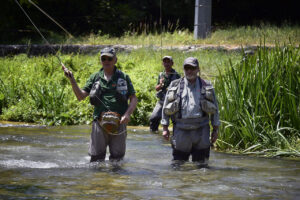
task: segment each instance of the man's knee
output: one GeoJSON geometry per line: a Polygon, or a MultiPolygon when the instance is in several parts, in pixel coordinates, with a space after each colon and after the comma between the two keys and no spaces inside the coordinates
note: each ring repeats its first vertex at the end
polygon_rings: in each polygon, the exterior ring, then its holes
{"type": "Polygon", "coordinates": [[[110,154],[109,159],[110,160],[119,161],[123,159],[125,155],[125,153],[120,153],[116,154],[117,153],[113,154],[110,154]]]}
{"type": "Polygon", "coordinates": [[[209,160],[210,151],[210,147],[203,149],[193,149],[192,152],[192,161],[195,162],[205,162],[209,160]]]}
{"type": "Polygon", "coordinates": [[[189,159],[190,153],[188,152],[178,151],[180,150],[173,149],[173,160],[177,160],[188,161],[189,159]]]}
{"type": "Polygon", "coordinates": [[[102,153],[98,155],[91,155],[90,162],[100,162],[105,160],[106,152],[102,153]]]}

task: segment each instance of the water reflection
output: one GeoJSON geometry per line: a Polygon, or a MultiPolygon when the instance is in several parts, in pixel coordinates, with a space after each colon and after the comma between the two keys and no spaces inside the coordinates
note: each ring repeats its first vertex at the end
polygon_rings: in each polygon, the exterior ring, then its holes
{"type": "Polygon", "coordinates": [[[97,163],[90,163],[87,154],[90,130],[89,126],[54,127],[50,128],[42,127],[19,127],[7,126],[0,128],[0,199],[129,199],[240,199],[244,198],[259,199],[296,199],[300,194],[300,162],[280,159],[267,159],[225,154],[212,151],[209,166],[203,167],[191,162],[187,162],[174,165],[171,160],[171,149],[169,144],[163,140],[159,134],[152,134],[142,129],[131,128],[128,135],[126,156],[123,162],[112,162],[108,161],[97,163]]]}

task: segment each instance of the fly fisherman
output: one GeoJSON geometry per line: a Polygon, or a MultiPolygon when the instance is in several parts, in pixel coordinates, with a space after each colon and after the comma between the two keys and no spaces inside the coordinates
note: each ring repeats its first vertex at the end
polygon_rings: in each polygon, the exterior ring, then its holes
{"type": "Polygon", "coordinates": [[[168,140],[170,133],[168,129],[169,123],[169,119],[172,115],[175,119],[173,126],[173,135],[171,139],[171,142],[173,150],[173,161],[188,161],[191,154],[192,156],[192,162],[198,162],[206,166],[208,162],[210,151],[210,145],[216,141],[218,136],[218,128],[220,124],[218,108],[217,102],[214,90],[212,86],[209,82],[202,79],[197,75],[200,71],[198,61],[196,58],[190,57],[185,60],[183,65],[184,71],[184,77],[174,81],[170,84],[164,103],[161,123],[163,126],[163,136],[168,140]],[[210,129],[209,120],[213,128],[210,140],[210,129]]]}
{"type": "Polygon", "coordinates": [[[158,131],[158,128],[161,120],[162,112],[162,108],[165,97],[167,90],[167,89],[171,82],[172,81],[180,78],[180,75],[172,68],[173,64],[173,60],[171,56],[164,56],[162,60],[162,64],[163,64],[165,70],[159,74],[157,84],[155,88],[157,92],[156,97],[157,95],[158,100],[155,107],[154,108],[150,118],[150,131],[154,132],[158,131]]]}
{"type": "Polygon", "coordinates": [[[115,65],[117,61],[115,49],[111,48],[105,48],[101,50],[100,60],[102,67],[99,71],[91,75],[83,89],[80,89],[75,80],[71,71],[64,66],[62,68],[66,76],[70,81],[74,93],[79,101],[83,100],[88,96],[90,96],[90,103],[95,106],[93,115],[94,119],[92,127],[89,150],[89,154],[91,157],[90,162],[98,161],[102,161],[105,159],[107,146],[109,146],[110,155],[109,160],[120,160],[124,157],[126,148],[126,138],[127,134],[126,130],[126,126],[130,119],[130,116],[136,107],[137,101],[134,88],[130,79],[129,76],[117,69],[115,65]],[[128,98],[130,102],[128,106],[128,98]]]}

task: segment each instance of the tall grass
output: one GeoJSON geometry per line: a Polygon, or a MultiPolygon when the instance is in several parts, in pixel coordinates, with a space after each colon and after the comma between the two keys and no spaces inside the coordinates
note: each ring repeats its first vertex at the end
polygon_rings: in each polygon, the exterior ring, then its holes
{"type": "MultiPolygon", "coordinates": [[[[88,99],[82,102],[77,101],[69,83],[64,76],[57,60],[54,56],[40,57],[27,57],[27,55],[19,55],[14,57],[0,58],[0,113],[2,112],[0,119],[16,121],[33,122],[50,125],[85,124],[91,122],[92,118],[93,108],[89,103],[88,99]]],[[[210,79],[215,77],[218,65],[221,69],[225,60],[231,59],[235,62],[240,59],[240,55],[234,53],[230,54],[224,52],[210,51],[204,51],[183,53],[179,51],[156,51],[152,49],[141,49],[136,51],[119,53],[117,67],[129,75],[135,88],[139,100],[137,108],[132,117],[131,121],[131,125],[148,125],[149,121],[149,117],[157,100],[155,96],[155,86],[159,72],[163,70],[161,58],[161,55],[171,55],[174,59],[174,67],[179,73],[183,74],[182,65],[184,59],[189,56],[193,56],[198,57],[203,77],[210,79]]],[[[89,76],[100,69],[99,57],[96,55],[92,56],[75,54],[63,55],[60,57],[67,67],[71,69],[80,87],[83,87],[89,76]]]]}
{"type": "Polygon", "coordinates": [[[300,130],[300,55],[299,49],[291,45],[280,48],[278,44],[275,48],[270,50],[263,46],[259,48],[255,55],[245,58],[242,62],[235,65],[231,63],[225,73],[220,72],[216,84],[216,89],[218,93],[220,107],[221,117],[223,121],[223,126],[220,132],[220,139],[218,143],[219,148],[224,149],[242,150],[245,153],[268,153],[273,155],[290,154],[299,156],[300,144],[299,146],[300,130]],[[298,149],[292,148],[298,145],[298,149]]]}
{"type": "Polygon", "coordinates": [[[266,24],[262,24],[259,26],[242,26],[236,27],[232,26],[221,28],[214,28],[210,36],[205,39],[201,39],[195,40],[194,37],[193,32],[186,29],[176,29],[173,31],[164,31],[161,33],[158,31],[151,32],[145,31],[141,31],[138,33],[134,31],[127,32],[121,37],[112,37],[107,34],[103,34],[100,30],[98,34],[92,33],[88,35],[79,37],[73,40],[66,40],[66,43],[85,44],[97,45],[102,44],[110,45],[117,44],[128,45],[151,46],[151,45],[160,46],[162,41],[163,46],[193,45],[207,44],[216,45],[259,45],[262,38],[265,38],[265,45],[275,45],[276,41],[280,41],[282,44],[291,41],[295,44],[300,44],[300,26],[296,25],[291,26],[287,25],[279,27],[277,26],[266,24]]]}
{"type": "MultiPolygon", "coordinates": [[[[75,38],[66,38],[66,36],[51,32],[47,38],[52,44],[78,44],[101,45],[126,45],[149,46],[160,46],[162,41],[162,46],[197,45],[244,45],[242,46],[251,45],[259,45],[261,38],[266,38],[265,43],[267,46],[275,45],[276,41],[280,41],[282,44],[291,41],[296,45],[300,44],[300,25],[290,25],[287,23],[286,25],[278,26],[267,24],[262,24],[258,26],[238,26],[216,27],[212,27],[212,31],[210,36],[204,39],[195,40],[194,37],[193,32],[187,29],[180,29],[175,25],[169,25],[161,30],[157,25],[153,25],[154,30],[150,31],[147,25],[141,26],[138,30],[134,29],[126,32],[120,37],[114,37],[108,34],[104,34],[100,29],[97,33],[92,33],[84,35],[81,35],[75,38]]],[[[14,41],[14,43],[23,44],[41,44],[45,43],[41,39],[32,41],[24,38],[20,41],[14,41]]]]}

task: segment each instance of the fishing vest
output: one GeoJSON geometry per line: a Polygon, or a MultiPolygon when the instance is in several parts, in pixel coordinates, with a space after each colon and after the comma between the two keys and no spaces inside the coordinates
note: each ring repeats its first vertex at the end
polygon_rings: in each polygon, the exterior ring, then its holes
{"type": "MultiPolygon", "coordinates": [[[[167,115],[169,116],[173,115],[177,113],[177,118],[180,119],[182,118],[181,110],[182,104],[182,95],[184,88],[185,85],[184,78],[180,78],[180,79],[173,81],[173,87],[169,88],[168,92],[166,96],[166,104],[165,104],[163,112],[167,115]]],[[[201,91],[200,100],[200,107],[205,114],[213,114],[217,112],[217,108],[214,102],[213,89],[212,85],[208,84],[202,79],[199,76],[198,78],[200,85],[200,93],[201,91]]]]}
{"type": "MultiPolygon", "coordinates": [[[[129,95],[128,94],[128,88],[125,76],[124,75],[120,70],[116,69],[117,85],[116,88],[115,98],[122,103],[124,103],[128,104],[127,100],[128,100],[129,95]]],[[[101,102],[101,97],[106,91],[101,86],[100,80],[101,78],[99,74],[98,73],[98,78],[97,76],[96,80],[93,85],[89,95],[90,97],[90,101],[91,105],[98,106],[99,106],[104,103],[101,102]]]]}

